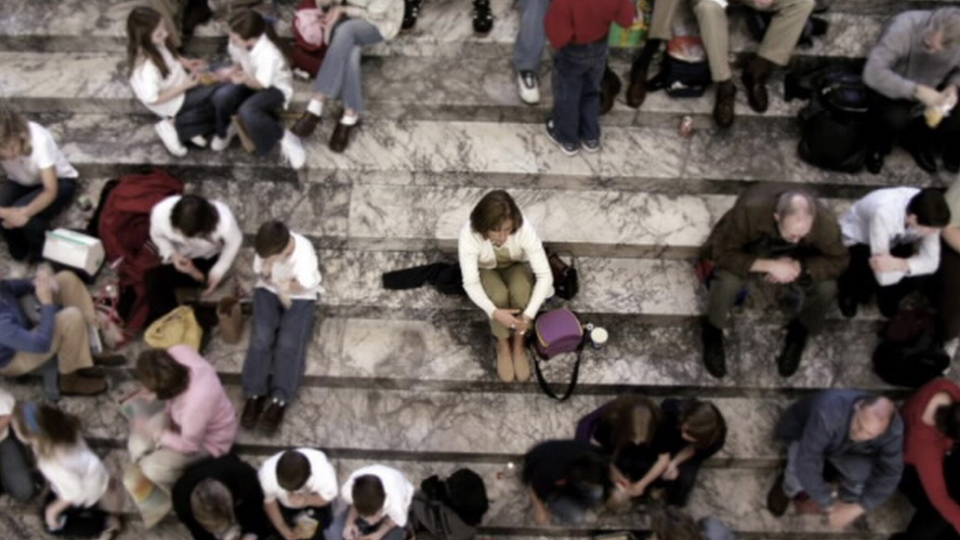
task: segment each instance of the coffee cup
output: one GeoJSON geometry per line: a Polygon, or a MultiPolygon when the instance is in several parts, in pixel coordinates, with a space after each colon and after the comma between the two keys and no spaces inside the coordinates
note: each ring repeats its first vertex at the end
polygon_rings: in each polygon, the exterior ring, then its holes
{"type": "Polygon", "coordinates": [[[608,341],[609,337],[608,331],[600,327],[595,327],[590,333],[590,337],[592,344],[595,349],[599,349],[608,341]]]}

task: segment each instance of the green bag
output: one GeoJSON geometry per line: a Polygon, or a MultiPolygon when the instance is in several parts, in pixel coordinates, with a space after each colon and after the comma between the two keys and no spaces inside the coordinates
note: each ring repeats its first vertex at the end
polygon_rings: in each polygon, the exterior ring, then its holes
{"type": "Polygon", "coordinates": [[[614,23],[611,24],[608,40],[609,46],[620,48],[636,48],[641,46],[645,42],[649,29],[653,0],[636,0],[637,12],[637,16],[631,26],[624,28],[614,23]]]}

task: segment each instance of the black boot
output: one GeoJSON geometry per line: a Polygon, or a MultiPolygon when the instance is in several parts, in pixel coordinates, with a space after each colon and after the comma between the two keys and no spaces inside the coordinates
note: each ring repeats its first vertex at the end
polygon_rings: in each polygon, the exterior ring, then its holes
{"type": "Polygon", "coordinates": [[[630,75],[629,86],[627,91],[626,100],[629,107],[638,108],[643,104],[647,91],[647,78],[649,67],[662,42],[661,40],[648,39],[632,64],[630,75]]]}
{"type": "Polygon", "coordinates": [[[867,155],[865,161],[866,170],[873,174],[879,174],[883,167],[885,159],[885,156],[883,152],[877,148],[868,148],[867,155]]]}
{"type": "Polygon", "coordinates": [[[755,112],[762,113],[767,111],[769,104],[769,99],[766,84],[773,65],[771,62],[755,54],[748,62],[743,71],[742,76],[742,80],[747,92],[748,102],[751,107],[755,112]]]}
{"type": "Polygon", "coordinates": [[[610,111],[614,105],[616,97],[622,89],[622,83],[618,75],[610,69],[608,64],[602,79],[601,90],[601,109],[600,114],[603,115],[610,111]]]}
{"type": "Polygon", "coordinates": [[[736,87],[731,79],[721,82],[715,83],[716,89],[715,103],[713,113],[715,121],[720,128],[728,128],[733,124],[735,117],[735,107],[736,87]]]}
{"type": "Polygon", "coordinates": [[[494,19],[490,5],[490,0],[474,0],[473,28],[476,34],[487,34],[492,30],[494,23],[494,19]]]}
{"type": "Polygon", "coordinates": [[[709,374],[716,378],[721,378],[725,376],[727,372],[725,357],[723,330],[712,325],[708,319],[704,318],[702,322],[702,335],[703,357],[704,366],[709,374]]]}
{"type": "Polygon", "coordinates": [[[418,18],[422,0],[405,0],[405,7],[403,20],[401,28],[403,30],[408,30],[412,28],[416,25],[418,18]]]}
{"type": "Polygon", "coordinates": [[[783,377],[789,377],[796,373],[798,368],[806,345],[808,334],[808,330],[797,320],[793,320],[788,326],[787,333],[783,349],[777,360],[779,374],[783,377]]]}

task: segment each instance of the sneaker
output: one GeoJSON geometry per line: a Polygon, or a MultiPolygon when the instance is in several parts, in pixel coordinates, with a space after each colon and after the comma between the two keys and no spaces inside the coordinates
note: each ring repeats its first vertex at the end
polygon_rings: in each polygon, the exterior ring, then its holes
{"type": "Polygon", "coordinates": [[[248,397],[246,401],[241,415],[240,424],[243,429],[250,430],[254,429],[257,425],[260,416],[265,404],[266,398],[262,396],[258,397],[254,396],[255,397],[248,397]]]}
{"type": "Polygon", "coordinates": [[[596,153],[600,151],[601,146],[599,140],[586,140],[581,142],[581,148],[585,151],[589,153],[596,153]]]}
{"type": "Polygon", "coordinates": [[[492,30],[494,23],[494,18],[490,4],[490,0],[474,0],[473,26],[475,33],[483,35],[488,33],[492,30]]]}
{"type": "Polygon", "coordinates": [[[282,422],[287,404],[275,398],[266,406],[260,417],[258,427],[261,433],[265,435],[273,435],[278,431],[279,427],[282,422]]]}
{"type": "Polygon", "coordinates": [[[127,365],[127,359],[125,356],[118,354],[94,354],[92,358],[95,366],[114,367],[119,367],[127,365]]]}
{"type": "Polygon", "coordinates": [[[788,326],[784,347],[777,359],[778,370],[781,377],[789,377],[797,372],[807,340],[808,335],[808,331],[798,320],[793,320],[788,326]]]}
{"type": "Polygon", "coordinates": [[[280,142],[281,150],[281,154],[294,170],[299,170],[305,165],[306,155],[301,140],[288,130],[286,130],[280,142]]]}
{"type": "Polygon", "coordinates": [[[226,136],[222,138],[215,136],[211,144],[211,149],[217,152],[221,152],[228,148],[238,131],[235,124],[231,123],[227,130],[226,136]]]}
{"type": "Polygon", "coordinates": [[[716,378],[721,378],[725,376],[727,372],[725,357],[723,330],[715,327],[706,318],[702,320],[702,336],[703,358],[704,365],[708,373],[716,378]]]}
{"type": "Polygon", "coordinates": [[[200,148],[204,148],[208,145],[208,141],[203,135],[198,135],[190,139],[191,143],[200,148]]]}
{"type": "Polygon", "coordinates": [[[188,150],[181,142],[174,126],[170,120],[162,120],[155,124],[155,130],[169,153],[177,157],[183,157],[187,155],[188,150]]]}
{"type": "Polygon", "coordinates": [[[778,518],[783,516],[786,512],[790,503],[790,497],[784,492],[784,482],[785,478],[782,472],[777,478],[768,493],[767,498],[767,507],[771,514],[778,518]]]}
{"type": "Polygon", "coordinates": [[[520,98],[524,103],[532,105],[540,103],[540,95],[537,74],[533,71],[520,71],[518,74],[518,83],[520,98]]]}
{"type": "Polygon", "coordinates": [[[546,124],[547,133],[550,138],[561,150],[564,154],[571,157],[578,155],[579,147],[577,144],[569,143],[564,143],[557,139],[555,133],[553,120],[549,120],[546,124]]]}

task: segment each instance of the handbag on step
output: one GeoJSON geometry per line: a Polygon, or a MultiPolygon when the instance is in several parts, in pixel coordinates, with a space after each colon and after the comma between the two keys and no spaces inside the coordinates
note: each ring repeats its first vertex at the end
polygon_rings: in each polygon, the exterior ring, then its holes
{"type": "Polygon", "coordinates": [[[570,310],[566,308],[559,308],[540,314],[534,323],[533,342],[536,353],[534,364],[536,376],[539,384],[544,393],[550,397],[559,401],[564,401],[572,395],[578,382],[579,371],[585,339],[584,330],[579,318],[570,310]],[[565,391],[559,396],[552,390],[542,374],[541,363],[549,360],[563,353],[575,353],[575,360],[572,370],[571,379],[565,391]]]}
{"type": "Polygon", "coordinates": [[[579,280],[578,271],[576,267],[576,260],[572,253],[566,252],[562,252],[569,256],[571,263],[567,264],[561,257],[559,252],[549,252],[548,259],[553,277],[555,294],[561,298],[568,300],[572,299],[579,291],[579,280]]]}
{"type": "Polygon", "coordinates": [[[201,346],[203,331],[196,318],[193,308],[186,306],[179,306],[150,325],[144,336],[145,342],[151,347],[165,349],[177,345],[184,344],[192,346],[199,351],[201,346]]]}

